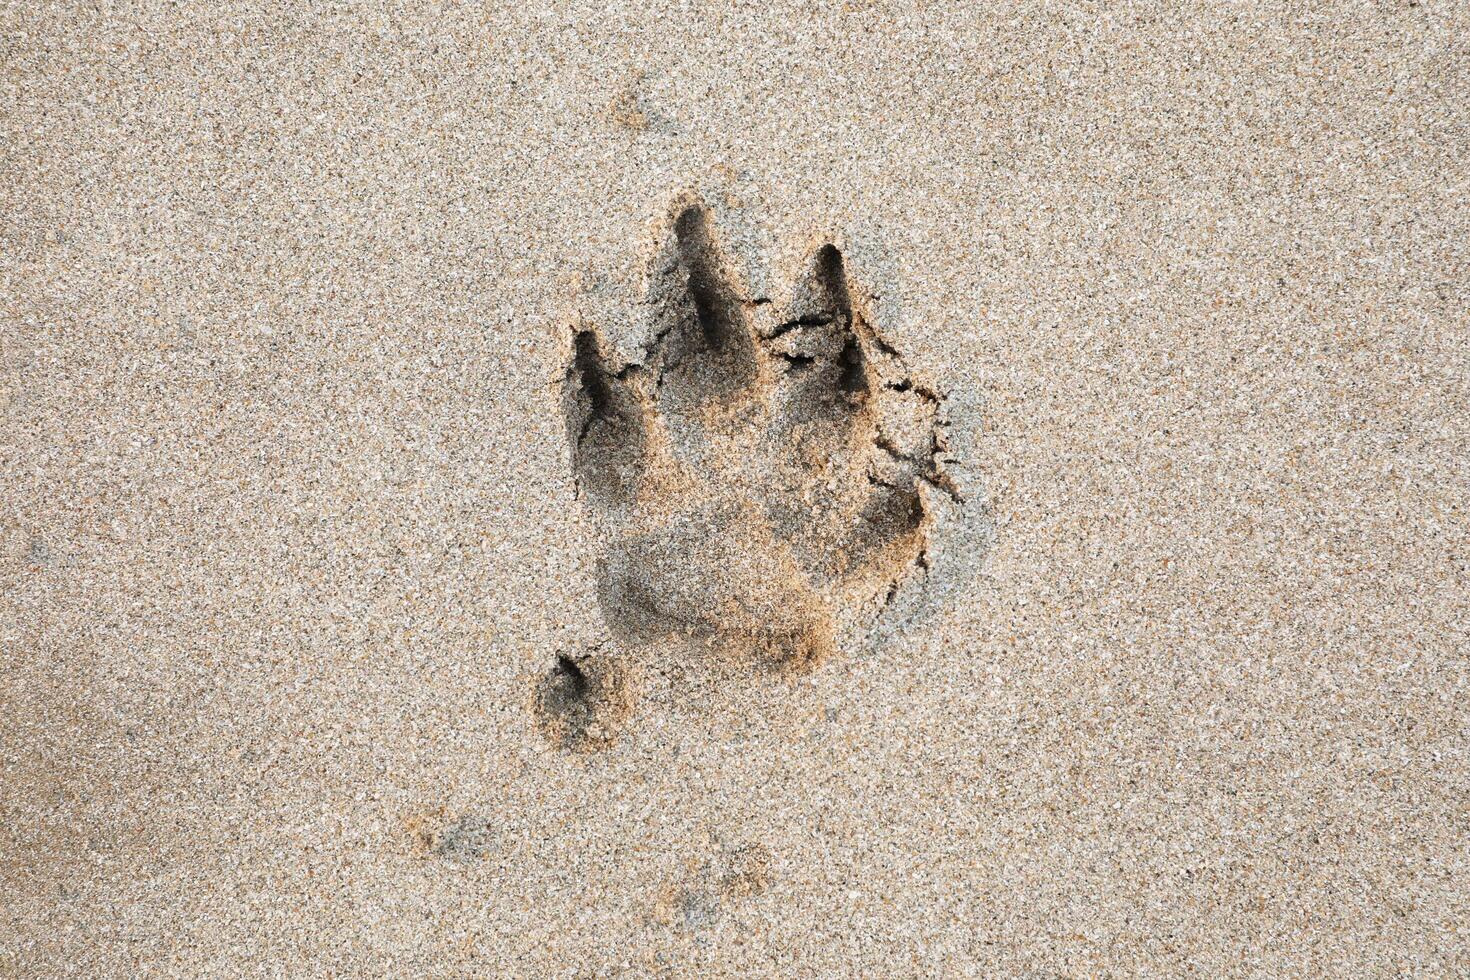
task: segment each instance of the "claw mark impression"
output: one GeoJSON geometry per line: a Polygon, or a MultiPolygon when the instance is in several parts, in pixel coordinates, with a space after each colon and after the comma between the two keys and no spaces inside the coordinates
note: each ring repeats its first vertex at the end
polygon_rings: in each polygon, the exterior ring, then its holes
{"type": "Polygon", "coordinates": [[[654,265],[646,301],[652,320],[648,343],[637,358],[618,364],[596,325],[577,325],[565,380],[565,413],[578,488],[603,522],[606,543],[599,569],[599,595],[610,627],[635,639],[680,633],[732,654],[790,665],[811,665],[831,652],[839,611],[879,607],[892,599],[902,578],[926,571],[933,493],[958,496],[944,468],[945,447],[938,395],[911,377],[898,351],[875,332],[837,247],[827,243],[812,253],[785,309],[744,296],[723,260],[703,206],[686,202],[677,209],[654,265]]]}

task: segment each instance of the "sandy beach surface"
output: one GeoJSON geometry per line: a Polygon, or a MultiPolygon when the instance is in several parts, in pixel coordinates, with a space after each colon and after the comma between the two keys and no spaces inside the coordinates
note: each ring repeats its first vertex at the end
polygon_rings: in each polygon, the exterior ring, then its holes
{"type": "Polygon", "coordinates": [[[3,3],[0,17],[0,976],[958,977],[991,975],[1446,976],[1470,974],[1470,514],[1470,6],[1438,0],[1305,4],[620,4],[534,1],[518,4],[3,3]]]}

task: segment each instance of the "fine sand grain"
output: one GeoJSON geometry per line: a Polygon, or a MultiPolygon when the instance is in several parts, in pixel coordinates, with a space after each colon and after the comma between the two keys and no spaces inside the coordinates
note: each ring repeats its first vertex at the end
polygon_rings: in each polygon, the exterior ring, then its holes
{"type": "Polygon", "coordinates": [[[500,5],[2,4],[0,16],[0,976],[497,976],[1464,975],[1470,972],[1470,315],[1470,5],[1439,0],[1332,4],[617,4],[570,2],[500,5]]]}

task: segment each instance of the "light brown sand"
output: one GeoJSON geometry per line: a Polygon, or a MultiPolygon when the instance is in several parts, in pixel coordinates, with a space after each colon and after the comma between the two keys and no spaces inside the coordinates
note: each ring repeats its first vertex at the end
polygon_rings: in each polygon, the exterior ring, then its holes
{"type": "Polygon", "coordinates": [[[1470,633],[1469,7],[1444,0],[1336,5],[1220,4],[1186,15],[1166,6],[536,4],[281,12],[243,4],[4,4],[0,58],[0,975],[964,976],[996,973],[1463,974],[1470,970],[1466,633],[1470,633]],[[786,297],[812,247],[833,240],[909,366],[946,395],[955,474],[988,515],[935,533],[952,578],[935,607],[907,624],[859,628],[810,671],[780,673],[669,641],[624,651],[633,706],[598,753],[557,749],[533,708],[555,659],[613,644],[597,600],[600,524],[576,494],[561,392],[572,323],[594,324],[624,358],[641,344],[643,281],[670,203],[683,191],[706,201],[732,269],[752,296],[786,297]]]}

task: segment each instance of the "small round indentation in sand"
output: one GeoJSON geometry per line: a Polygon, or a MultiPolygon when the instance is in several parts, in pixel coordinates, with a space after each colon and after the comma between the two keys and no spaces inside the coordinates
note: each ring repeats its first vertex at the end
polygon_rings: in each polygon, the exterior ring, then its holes
{"type": "Polygon", "coordinates": [[[615,658],[593,655],[577,658],[559,654],[555,663],[536,683],[533,708],[539,729],[555,747],[578,752],[592,752],[606,747],[615,737],[630,710],[632,701],[626,670],[615,658]]]}

